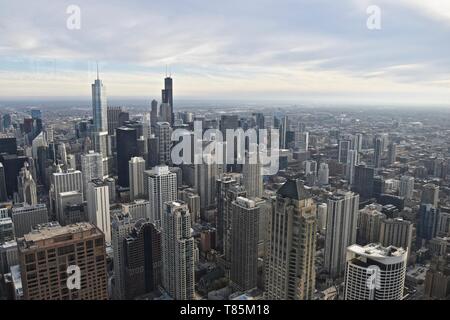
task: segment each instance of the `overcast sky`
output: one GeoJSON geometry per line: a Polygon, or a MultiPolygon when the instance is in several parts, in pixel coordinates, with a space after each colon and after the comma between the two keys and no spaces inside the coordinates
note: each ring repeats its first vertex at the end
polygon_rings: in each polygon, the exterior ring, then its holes
{"type": "Polygon", "coordinates": [[[397,103],[450,104],[450,0],[226,0],[168,0],[88,1],[0,0],[0,97],[68,96],[85,97],[90,96],[90,85],[95,77],[95,60],[100,62],[100,72],[109,96],[146,97],[159,99],[166,65],[170,67],[174,81],[175,97],[201,99],[314,100],[397,103]],[[366,11],[369,5],[378,5],[381,10],[381,30],[369,30],[365,24],[369,16],[366,11]],[[69,5],[77,5],[81,10],[81,30],[71,30],[66,27],[68,16],[66,10],[69,5]]]}

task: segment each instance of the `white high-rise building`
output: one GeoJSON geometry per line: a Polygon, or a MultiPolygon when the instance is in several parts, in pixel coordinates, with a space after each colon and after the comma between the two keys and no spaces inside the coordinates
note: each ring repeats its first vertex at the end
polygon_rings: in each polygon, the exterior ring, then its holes
{"type": "Polygon", "coordinates": [[[191,235],[191,219],[187,204],[182,202],[170,201],[165,204],[162,216],[162,246],[163,268],[162,283],[164,288],[171,297],[176,300],[189,300],[193,299],[195,282],[194,276],[195,262],[195,244],[194,239],[191,235]]]}
{"type": "Polygon", "coordinates": [[[67,157],[67,168],[70,169],[76,170],[76,159],[75,155],[71,154],[70,153],[67,157]]]}
{"type": "Polygon", "coordinates": [[[317,169],[317,162],[313,160],[308,160],[304,162],[305,168],[305,174],[308,175],[308,174],[312,174],[316,175],[317,169]]]}
{"type": "Polygon", "coordinates": [[[344,274],[345,264],[346,248],[351,245],[356,243],[359,200],[359,195],[349,191],[339,190],[337,193],[329,197],[327,205],[328,210],[327,214],[326,235],[325,240],[324,265],[325,269],[328,273],[329,277],[333,279],[338,278],[344,274]]]}
{"type": "Polygon", "coordinates": [[[360,246],[355,244],[347,247],[346,260],[345,283],[345,291],[344,296],[345,300],[402,300],[403,296],[406,272],[407,260],[407,252],[402,248],[398,248],[393,246],[383,247],[379,244],[369,244],[365,246],[360,246]]]}
{"type": "Polygon", "coordinates": [[[108,185],[101,180],[99,178],[88,183],[87,201],[89,222],[95,224],[105,235],[105,241],[111,244],[111,230],[110,211],[109,194],[108,185]]]}
{"type": "Polygon", "coordinates": [[[258,160],[259,156],[255,155],[252,160],[252,156],[246,156],[245,165],[244,163],[242,168],[243,178],[243,183],[245,188],[247,192],[247,197],[262,197],[264,189],[263,180],[262,168],[260,163],[258,160]]]}
{"type": "Polygon", "coordinates": [[[77,191],[83,194],[83,183],[82,172],[77,170],[68,170],[64,173],[58,166],[57,172],[53,173],[52,178],[52,184],[50,192],[51,198],[51,203],[57,220],[63,222],[63,212],[59,205],[60,201],[59,202],[60,193],[65,192],[73,191],[77,191]]]}
{"type": "Polygon", "coordinates": [[[327,205],[326,203],[322,203],[322,204],[317,205],[317,222],[318,230],[321,234],[325,234],[326,233],[327,213],[327,205]]]}
{"type": "Polygon", "coordinates": [[[319,167],[318,174],[318,182],[320,186],[324,186],[329,184],[329,168],[327,163],[321,163],[319,167]]]}
{"type": "Polygon", "coordinates": [[[168,166],[156,166],[151,170],[145,171],[147,187],[150,202],[151,206],[150,222],[154,222],[158,225],[161,221],[161,216],[164,209],[164,202],[175,201],[177,198],[177,174],[170,171],[168,166]]]}
{"type": "Polygon", "coordinates": [[[131,201],[145,197],[144,181],[145,161],[142,157],[133,157],[129,162],[129,171],[130,193],[130,197],[131,201]]]}
{"type": "Polygon", "coordinates": [[[133,217],[132,218],[137,220],[140,219],[150,219],[151,209],[151,203],[147,200],[139,199],[137,200],[132,201],[134,202],[123,204],[121,204],[122,210],[125,214],[126,213],[133,217]]]}
{"type": "Polygon", "coordinates": [[[95,179],[103,179],[104,177],[103,163],[102,158],[102,154],[95,152],[91,150],[86,154],[81,155],[81,169],[83,177],[83,184],[84,196],[86,196],[87,188],[89,182],[95,179]]]}
{"type": "Polygon", "coordinates": [[[414,177],[408,176],[403,176],[400,178],[399,195],[399,196],[403,197],[408,200],[411,200],[413,196],[414,188],[414,177]]]}
{"type": "Polygon", "coordinates": [[[195,164],[195,180],[194,187],[200,198],[201,212],[213,206],[215,206],[216,202],[215,196],[216,181],[217,177],[221,175],[221,170],[219,165],[214,163],[204,163],[200,164],[195,164]]]}
{"type": "Polygon", "coordinates": [[[24,166],[19,173],[18,180],[18,186],[19,196],[20,202],[30,205],[36,205],[38,202],[37,195],[37,191],[36,184],[31,173],[28,168],[30,168],[26,162],[24,166]]]}
{"type": "Polygon", "coordinates": [[[347,157],[346,172],[346,178],[351,186],[354,182],[355,170],[355,166],[358,165],[358,152],[355,150],[349,150],[348,153],[347,157]]]}
{"type": "Polygon", "coordinates": [[[129,214],[125,213],[120,213],[114,215],[112,222],[112,242],[114,261],[114,277],[113,298],[119,300],[124,298],[125,291],[124,284],[125,271],[124,254],[124,247],[123,243],[124,239],[128,236],[134,225],[133,221],[135,221],[129,214]]]}
{"type": "Polygon", "coordinates": [[[295,128],[294,135],[294,146],[297,150],[302,151],[308,151],[309,145],[309,132],[304,131],[300,124],[295,128]]]}
{"type": "Polygon", "coordinates": [[[61,164],[66,165],[67,165],[67,154],[66,147],[65,143],[59,143],[58,146],[58,152],[61,163],[61,164]]]}

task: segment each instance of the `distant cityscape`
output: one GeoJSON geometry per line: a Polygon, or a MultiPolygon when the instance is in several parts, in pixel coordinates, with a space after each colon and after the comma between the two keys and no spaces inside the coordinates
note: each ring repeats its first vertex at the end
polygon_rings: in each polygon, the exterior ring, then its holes
{"type": "MultiPolygon", "coordinates": [[[[228,105],[202,103],[178,104],[174,80],[167,74],[162,83],[161,96],[133,106],[110,104],[99,71],[91,87],[92,103],[88,110],[84,105],[65,106],[25,103],[19,106],[3,101],[0,115],[0,298],[10,300],[390,300],[430,300],[450,298],[450,167],[449,112],[421,109],[342,107],[232,103],[228,105]],[[252,144],[243,138],[243,155],[234,154],[234,163],[174,163],[172,150],[179,141],[172,136],[176,130],[183,129],[187,140],[207,147],[216,142],[217,135],[195,141],[194,124],[200,122],[204,132],[211,129],[221,133],[253,130],[277,132],[277,140],[258,140],[257,151],[264,142],[272,155],[277,154],[277,174],[265,175],[262,161],[249,162],[252,144]]],[[[233,152],[241,140],[237,137],[235,143],[218,145],[233,152]]]]}

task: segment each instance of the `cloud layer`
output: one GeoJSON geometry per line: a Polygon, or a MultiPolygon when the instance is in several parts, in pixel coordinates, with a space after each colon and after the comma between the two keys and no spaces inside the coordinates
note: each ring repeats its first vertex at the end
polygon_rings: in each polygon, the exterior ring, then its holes
{"type": "Polygon", "coordinates": [[[373,100],[391,102],[447,103],[450,99],[450,4],[444,0],[376,0],[286,0],[208,1],[204,0],[148,1],[91,1],[9,0],[0,1],[0,96],[89,96],[89,83],[93,81],[95,61],[100,61],[102,76],[111,96],[159,97],[165,65],[169,65],[174,77],[177,94],[184,97],[203,98],[269,99],[296,100],[325,97],[364,102],[373,100]],[[381,8],[382,30],[367,30],[367,7],[374,4],[381,8]],[[66,26],[68,15],[65,11],[70,4],[81,8],[81,30],[69,30],[66,26]]]}

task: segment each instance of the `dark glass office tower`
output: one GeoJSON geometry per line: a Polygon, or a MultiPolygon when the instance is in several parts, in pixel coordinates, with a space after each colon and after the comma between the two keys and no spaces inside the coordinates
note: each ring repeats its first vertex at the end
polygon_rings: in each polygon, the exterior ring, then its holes
{"type": "Polygon", "coordinates": [[[155,127],[155,126],[158,121],[158,103],[156,100],[152,100],[151,104],[151,108],[150,119],[152,128],[155,127]]]}
{"type": "Polygon", "coordinates": [[[239,119],[238,115],[222,115],[220,121],[220,130],[224,136],[224,140],[226,137],[226,130],[228,129],[237,130],[235,129],[239,128],[239,119]]]}
{"type": "Polygon", "coordinates": [[[138,146],[137,142],[138,138],[137,129],[133,128],[125,127],[121,127],[116,129],[117,153],[117,162],[118,184],[122,187],[129,187],[129,169],[128,164],[129,160],[133,157],[138,156],[138,146]]]}
{"type": "Polygon", "coordinates": [[[22,167],[24,167],[24,163],[27,162],[32,163],[32,160],[25,156],[10,155],[0,154],[0,160],[3,164],[5,172],[5,179],[7,192],[8,196],[12,198],[14,193],[18,191],[18,182],[17,178],[22,167]]]}
{"type": "Polygon", "coordinates": [[[1,134],[0,137],[0,153],[13,154],[17,154],[17,145],[16,138],[13,136],[5,134],[1,134]]]}
{"type": "Polygon", "coordinates": [[[3,117],[3,128],[6,129],[10,127],[12,123],[11,121],[11,117],[10,114],[4,114],[3,117]]]}
{"type": "Polygon", "coordinates": [[[166,77],[164,80],[164,88],[162,91],[162,104],[166,103],[170,105],[171,113],[171,125],[173,125],[174,116],[173,109],[173,81],[171,77],[166,77]]]}
{"type": "Polygon", "coordinates": [[[128,236],[124,240],[123,246],[124,264],[125,299],[133,299],[142,295],[156,290],[161,283],[161,232],[153,224],[142,219],[137,221],[134,227],[128,236]]]}
{"type": "Polygon", "coordinates": [[[374,191],[374,168],[368,167],[364,165],[355,166],[355,174],[353,191],[357,192],[363,199],[369,199],[373,197],[374,191]]]}
{"type": "Polygon", "coordinates": [[[5,202],[3,201],[7,201],[8,197],[7,196],[6,184],[5,179],[5,170],[3,165],[0,161],[0,201],[5,202]]]}

